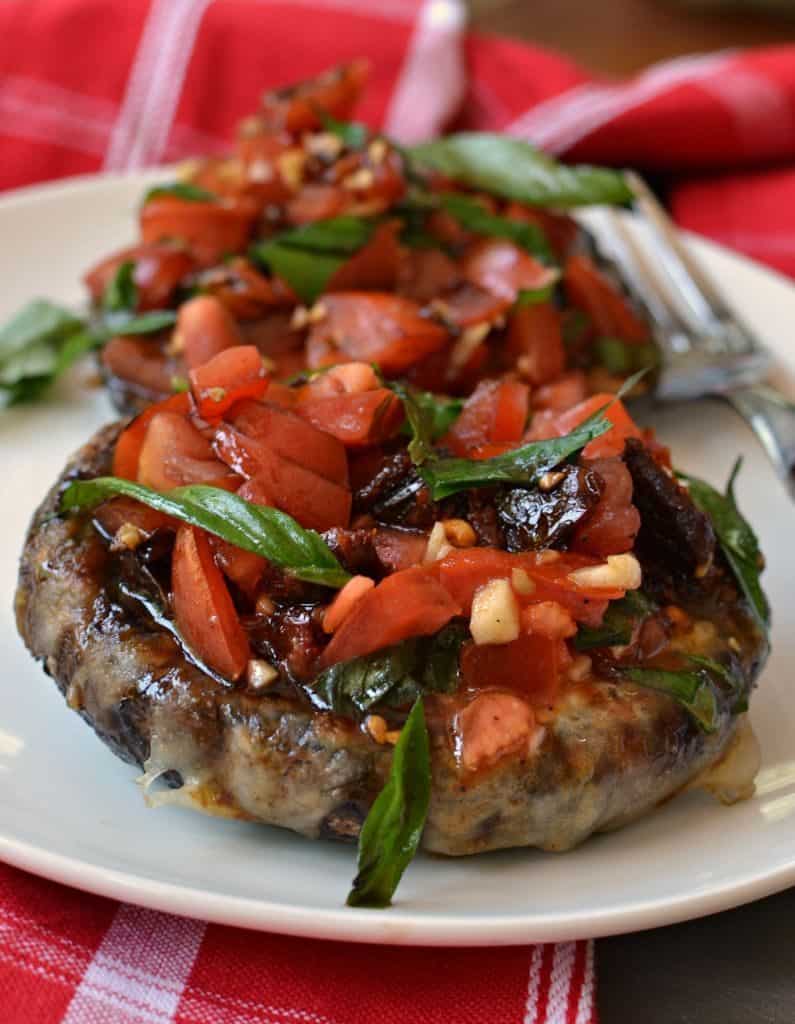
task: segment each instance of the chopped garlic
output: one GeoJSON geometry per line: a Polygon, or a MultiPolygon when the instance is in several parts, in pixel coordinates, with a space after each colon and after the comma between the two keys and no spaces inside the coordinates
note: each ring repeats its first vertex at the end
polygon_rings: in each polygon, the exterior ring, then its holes
{"type": "Polygon", "coordinates": [[[439,559],[441,550],[445,547],[449,549],[446,538],[446,533],[443,524],[438,520],[434,525],[429,536],[423,560],[426,564],[431,563],[439,559]]]}
{"type": "Polygon", "coordinates": [[[366,190],[372,188],[375,180],[372,170],[363,166],[342,181],[342,186],[346,189],[352,191],[366,190]]]}
{"type": "Polygon", "coordinates": [[[258,690],[263,689],[271,685],[278,677],[278,671],[268,662],[262,659],[250,659],[247,666],[246,675],[247,684],[251,689],[258,690]]]}
{"type": "Polygon", "coordinates": [[[568,678],[574,682],[579,682],[586,678],[591,673],[592,665],[592,660],[587,654],[580,654],[573,659],[568,671],[568,678]]]}
{"type": "Polygon", "coordinates": [[[511,580],[513,588],[518,594],[525,596],[529,596],[535,591],[536,587],[535,582],[531,579],[526,570],[519,568],[512,568],[511,580]]]}
{"type": "Polygon", "coordinates": [[[286,185],[293,191],[297,191],[302,186],[304,166],[307,157],[303,150],[295,149],[288,149],[278,157],[278,167],[280,176],[286,185]]]}
{"type": "Polygon", "coordinates": [[[372,141],[368,147],[368,156],[372,163],[377,165],[383,162],[387,155],[388,151],[388,147],[386,141],[382,138],[377,138],[372,141]]]}
{"type": "Polygon", "coordinates": [[[634,590],[641,586],[642,578],[641,567],[634,555],[627,553],[625,554],[608,556],[606,563],[581,568],[569,573],[568,578],[578,586],[611,589],[634,590]]]}
{"type": "Polygon", "coordinates": [[[519,607],[510,583],[507,579],[495,579],[479,588],[474,595],[470,620],[470,631],[476,644],[505,644],[519,638],[520,618],[519,607]]]}
{"type": "Polygon", "coordinates": [[[473,354],[486,338],[491,329],[491,323],[483,322],[466,328],[456,342],[449,356],[449,370],[448,374],[453,376],[466,365],[473,354]]]}
{"type": "Polygon", "coordinates": [[[147,535],[140,528],[129,522],[125,522],[119,528],[115,534],[111,543],[111,551],[133,550],[138,547],[147,535]]]}

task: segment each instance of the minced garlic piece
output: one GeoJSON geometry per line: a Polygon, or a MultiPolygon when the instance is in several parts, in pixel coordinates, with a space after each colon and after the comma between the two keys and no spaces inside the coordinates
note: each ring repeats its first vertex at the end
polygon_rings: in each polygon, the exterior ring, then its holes
{"type": "Polygon", "coordinates": [[[520,613],[519,606],[510,583],[507,579],[495,579],[481,587],[475,592],[470,620],[470,631],[476,644],[506,644],[518,638],[520,629],[520,613]]]}
{"type": "Polygon", "coordinates": [[[641,586],[642,578],[641,567],[634,555],[626,553],[618,555],[610,555],[604,564],[584,567],[569,573],[568,578],[579,586],[610,589],[635,590],[641,586]]]}

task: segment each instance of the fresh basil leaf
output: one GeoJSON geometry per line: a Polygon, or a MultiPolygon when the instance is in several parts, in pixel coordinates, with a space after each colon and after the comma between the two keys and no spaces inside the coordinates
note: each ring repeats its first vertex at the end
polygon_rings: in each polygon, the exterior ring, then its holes
{"type": "Polygon", "coordinates": [[[155,198],[172,197],[190,201],[205,202],[213,202],[219,198],[216,194],[203,188],[187,182],[173,182],[155,186],[147,191],[143,200],[144,204],[155,198]]]}
{"type": "Polygon", "coordinates": [[[314,531],[305,529],[288,515],[272,507],[255,505],[228,491],[204,485],[190,485],[162,493],[124,479],[112,477],[101,477],[96,479],[73,481],[61,495],[61,511],[66,512],[91,508],[108,499],[120,495],[130,497],[180,520],[204,529],[243,549],[260,555],[302,580],[337,588],[342,587],[350,577],[341,566],[320,535],[314,531]]]}
{"type": "Polygon", "coordinates": [[[83,322],[70,311],[45,299],[35,299],[28,303],[0,328],[0,366],[4,365],[12,356],[38,345],[51,343],[60,344],[70,335],[83,327],[83,322]]]}
{"type": "Polygon", "coordinates": [[[503,135],[484,133],[460,133],[412,147],[409,151],[412,159],[419,165],[437,170],[453,181],[507,198],[533,205],[563,207],[593,204],[625,204],[631,201],[633,194],[622,173],[615,170],[584,165],[564,165],[525,142],[503,135]]]}
{"type": "Polygon", "coordinates": [[[134,279],[135,261],[125,261],[118,268],[114,276],[108,283],[105,289],[102,300],[102,308],[106,314],[111,314],[123,312],[130,313],[135,309],[138,299],[138,292],[134,279]]]}
{"type": "Polygon", "coordinates": [[[317,113],[326,132],[332,134],[341,140],[346,148],[352,150],[362,150],[367,144],[370,136],[368,127],[362,123],[339,121],[322,109],[318,108],[317,113]]]}
{"type": "Polygon", "coordinates": [[[84,323],[71,312],[45,300],[34,300],[17,313],[0,331],[0,389],[3,395],[3,404],[7,406],[35,400],[49,387],[59,374],[66,370],[81,354],[95,347],[99,342],[98,337],[86,329],[84,323]]]}
{"type": "Polygon", "coordinates": [[[535,485],[541,477],[587,445],[592,440],[612,429],[612,423],[604,417],[596,419],[592,417],[563,437],[530,443],[503,454],[480,460],[460,458],[427,459],[417,470],[429,486],[433,500],[440,500],[465,489],[493,486],[500,483],[510,483],[529,487],[535,485]]]}
{"type": "Polygon", "coordinates": [[[515,304],[515,308],[522,308],[528,306],[549,302],[553,298],[555,285],[546,285],[548,286],[534,289],[523,289],[519,291],[515,304]]]}
{"type": "Polygon", "coordinates": [[[351,717],[363,716],[376,706],[403,707],[426,693],[451,693],[457,689],[459,682],[459,653],[461,645],[469,634],[464,624],[453,623],[432,636],[412,638],[365,656],[338,663],[326,669],[304,688],[313,706],[320,711],[337,713],[351,717]]]}
{"type": "Polygon", "coordinates": [[[747,710],[748,706],[747,695],[743,680],[734,675],[726,666],[708,657],[693,654],[687,655],[689,661],[709,671],[715,677],[724,684],[729,693],[733,694],[735,698],[732,708],[732,713],[738,713],[747,710]]]}
{"type": "Polygon", "coordinates": [[[408,452],[414,464],[419,465],[434,457],[432,443],[434,439],[435,414],[430,403],[421,399],[418,393],[400,383],[394,383],[389,386],[403,403],[407,427],[411,437],[408,446],[408,452]]]}
{"type": "Polygon", "coordinates": [[[725,495],[721,494],[709,484],[697,478],[683,474],[678,474],[687,484],[689,493],[696,506],[710,518],[722,550],[744,595],[760,625],[766,630],[770,627],[770,608],[760,582],[763,561],[757,538],[751,526],[739,511],[734,494],[734,482],[741,466],[742,460],[738,458],[731,473],[725,495]]]}
{"type": "Polygon", "coordinates": [[[109,333],[126,336],[131,335],[143,335],[158,332],[174,325],[177,319],[177,313],[172,310],[155,310],[135,316],[125,316],[119,315],[105,319],[106,328],[109,333]]]}
{"type": "MultiPolygon", "coordinates": [[[[403,390],[410,390],[411,399],[415,405],[420,408],[430,440],[435,441],[446,434],[460,415],[464,405],[463,399],[414,389],[407,389],[403,390]]],[[[408,421],[402,429],[402,433],[412,435],[412,430],[408,421]]]]}
{"type": "Polygon", "coordinates": [[[687,709],[702,730],[707,733],[714,732],[719,726],[719,712],[715,689],[710,679],[709,672],[702,667],[694,671],[677,671],[649,668],[630,668],[625,670],[624,674],[633,681],[645,687],[667,694],[687,709]]]}
{"type": "Polygon", "coordinates": [[[635,626],[650,615],[658,606],[641,591],[630,591],[620,600],[611,601],[600,625],[596,627],[580,626],[574,640],[574,645],[580,652],[595,648],[627,644],[631,641],[635,626]]]}
{"type": "Polygon", "coordinates": [[[385,785],[370,809],[359,836],[358,871],[347,899],[348,906],[381,908],[389,906],[403,873],[418,850],[429,807],[431,786],[430,745],[421,696],[415,703],[406,721],[394,750],[389,776],[385,785]]]}
{"type": "Polygon", "coordinates": [[[343,216],[304,225],[253,245],[250,250],[251,259],[267,266],[272,273],[284,278],[304,302],[313,302],[323,291],[334,273],[370,240],[376,226],[376,221],[349,216],[343,216]]]}
{"type": "Polygon", "coordinates": [[[477,234],[492,238],[502,238],[510,240],[534,256],[545,262],[552,262],[552,254],[547,240],[542,230],[538,225],[525,223],[492,214],[473,198],[456,193],[444,193],[439,198],[440,204],[462,227],[477,234]]]}

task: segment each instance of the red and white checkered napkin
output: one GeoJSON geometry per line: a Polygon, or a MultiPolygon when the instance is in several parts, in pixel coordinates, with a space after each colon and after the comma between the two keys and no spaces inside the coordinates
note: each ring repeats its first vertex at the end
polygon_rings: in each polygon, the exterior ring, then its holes
{"type": "Polygon", "coordinates": [[[85,894],[0,865],[0,1021],[8,1024],[342,1024],[595,1024],[592,943],[578,942],[549,946],[478,949],[436,949],[350,945],[251,932],[177,917],[85,894]]]}
{"type": "MultiPolygon", "coordinates": [[[[223,151],[237,121],[251,110],[263,88],[315,74],[331,64],[364,55],[372,60],[372,78],[360,114],[407,142],[434,134],[457,115],[462,127],[506,130],[559,154],[665,172],[674,182],[672,205],[681,222],[795,275],[795,172],[786,163],[795,161],[795,50],[785,49],[691,57],[655,67],[625,83],[597,82],[561,57],[494,37],[464,37],[460,0],[5,0],[0,5],[0,189],[88,171],[133,169],[198,153],[223,151]]],[[[385,949],[256,934],[172,917],[84,895],[0,866],[0,1021],[4,1024],[157,1024],[161,1022],[341,1024],[406,1021],[506,1024],[594,1024],[593,945],[589,943],[472,951],[385,949]]]]}

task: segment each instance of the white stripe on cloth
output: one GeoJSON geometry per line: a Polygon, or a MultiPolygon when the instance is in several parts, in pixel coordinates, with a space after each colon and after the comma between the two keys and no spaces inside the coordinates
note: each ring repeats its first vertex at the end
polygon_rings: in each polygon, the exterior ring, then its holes
{"type": "Polygon", "coordinates": [[[539,944],[532,947],[528,984],[528,990],[525,1009],[524,1024],[537,1024],[538,1017],[541,974],[545,947],[539,944]]]}
{"type": "Polygon", "coordinates": [[[549,152],[562,153],[616,117],[640,106],[682,84],[699,83],[724,71],[735,56],[733,50],[719,53],[685,57],[652,66],[630,82],[610,85],[586,85],[578,86],[539,104],[512,122],[505,130],[509,134],[527,139],[549,152]]]}
{"type": "Polygon", "coordinates": [[[594,969],[594,940],[588,940],[586,947],[586,956],[585,973],[575,1020],[575,1024],[590,1024],[593,1015],[594,1003],[595,974],[594,969]]]}
{"type": "Polygon", "coordinates": [[[206,923],[121,904],[111,924],[76,990],[63,1020],[63,1024],[168,1024],[172,1021],[204,935],[206,923]]]}
{"type": "Polygon", "coordinates": [[[538,1024],[566,1024],[570,990],[573,978],[576,953],[576,942],[559,942],[555,946],[545,1017],[538,1024]]]}
{"type": "Polygon", "coordinates": [[[700,81],[700,87],[719,101],[732,114],[741,143],[751,151],[765,142],[784,146],[795,136],[795,119],[785,91],[776,81],[741,66],[728,68],[725,74],[700,81]]]}
{"type": "Polygon", "coordinates": [[[117,109],[113,103],[87,96],[47,83],[21,76],[5,76],[0,81],[0,115],[3,133],[7,135],[64,145],[70,149],[94,156],[103,154],[108,143],[117,109]]]}
{"type": "Polygon", "coordinates": [[[153,0],[130,74],[122,106],[104,162],[104,170],[136,169],[157,162],[165,148],[200,24],[206,9],[213,0],[153,0]]]}
{"type": "Polygon", "coordinates": [[[460,0],[425,0],[422,7],[385,119],[384,131],[405,144],[422,141],[437,134],[456,111],[463,99],[466,87],[466,76],[462,51],[462,43],[466,14],[460,0]]]}

